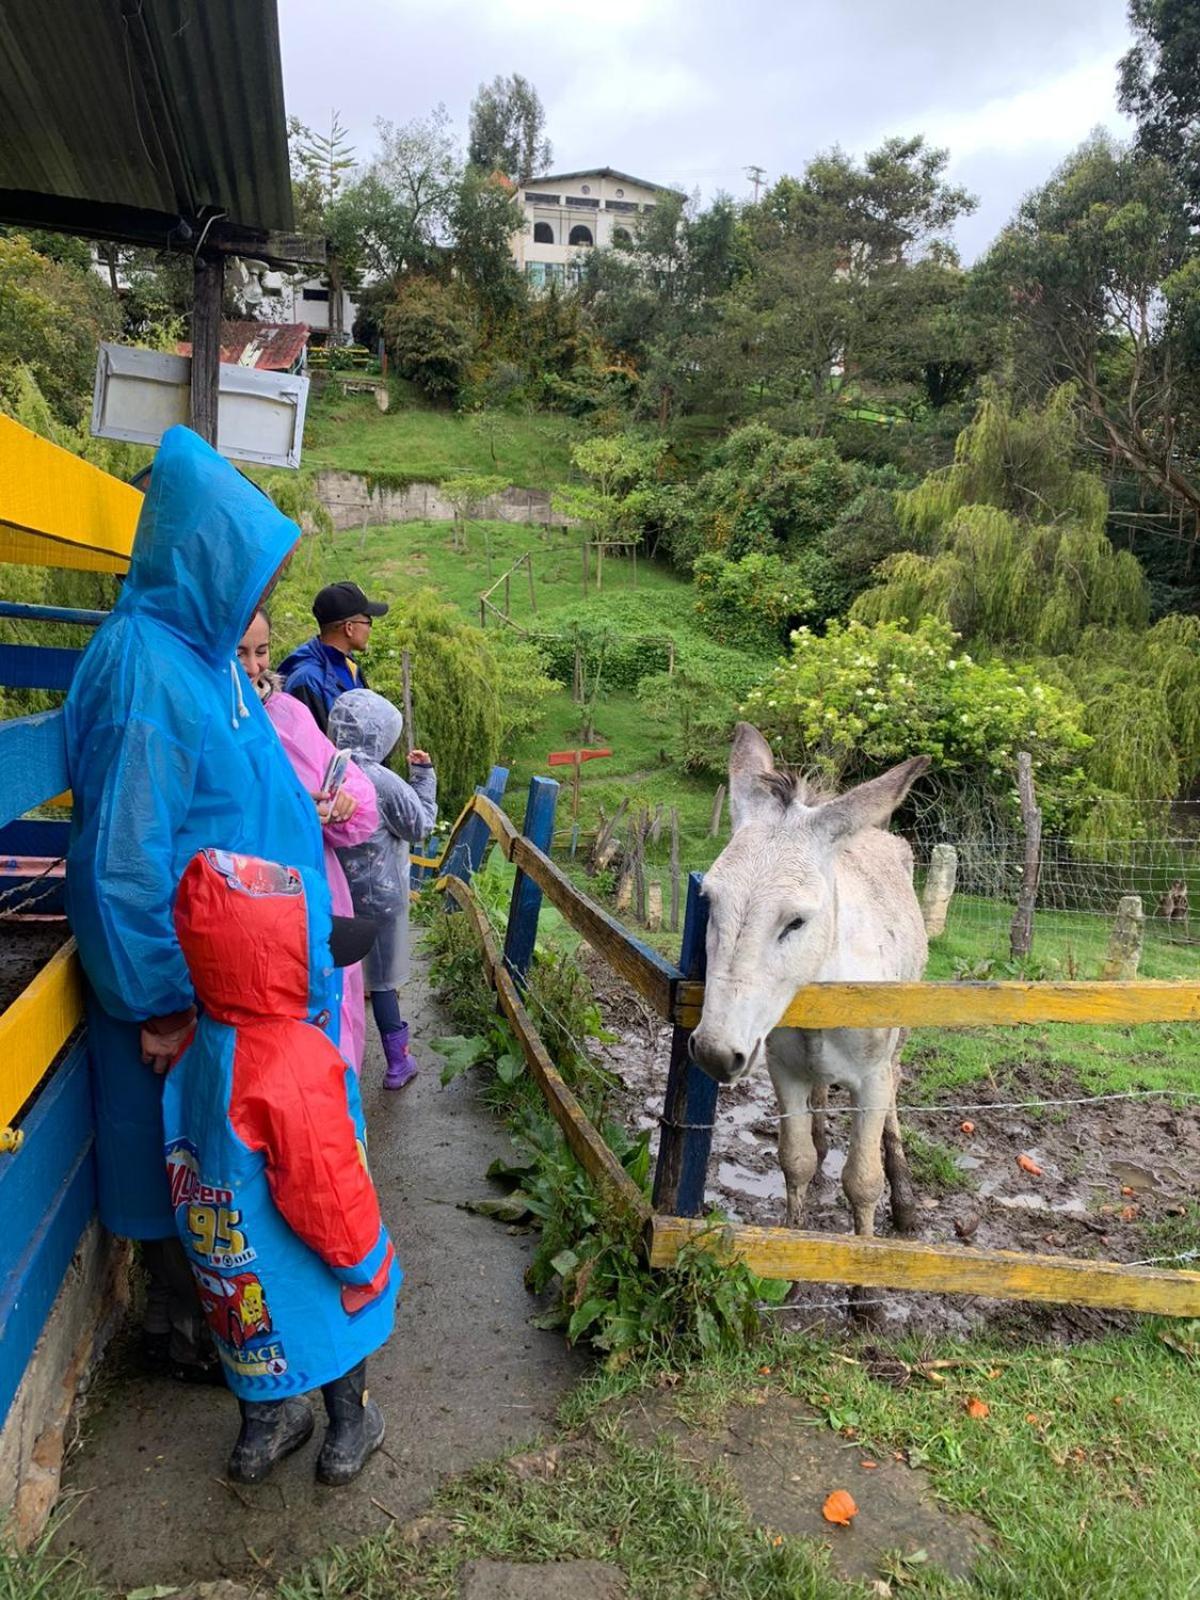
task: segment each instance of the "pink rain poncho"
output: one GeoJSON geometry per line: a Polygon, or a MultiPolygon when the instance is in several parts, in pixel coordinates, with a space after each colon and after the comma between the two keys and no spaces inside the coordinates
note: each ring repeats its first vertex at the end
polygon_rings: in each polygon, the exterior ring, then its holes
{"type": "MultiPolygon", "coordinates": [[[[298,779],[310,793],[319,791],[335,748],[318,727],[310,711],[297,699],[276,689],[265,698],[265,711],[277,732],[298,779]]],[[[328,823],[323,829],[325,867],[334,915],[354,915],[350,891],[335,849],[361,844],[371,837],[380,824],[375,788],[352,761],[345,772],[344,787],[358,803],[355,812],[343,823],[328,823]]],[[[361,1072],[365,1041],[364,982],[361,964],[344,969],[340,1036],[342,1052],[357,1074],[361,1072]]]]}

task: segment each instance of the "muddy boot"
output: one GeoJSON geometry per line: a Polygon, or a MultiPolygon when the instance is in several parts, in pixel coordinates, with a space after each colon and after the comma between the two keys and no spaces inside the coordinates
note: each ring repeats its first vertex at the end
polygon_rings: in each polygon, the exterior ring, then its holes
{"type": "Polygon", "coordinates": [[[385,1431],[384,1418],[376,1402],[368,1398],[366,1387],[366,1365],[365,1360],[344,1376],[324,1386],[322,1391],[329,1420],[329,1427],[318,1458],[316,1473],[318,1481],[329,1486],[342,1486],[353,1480],[361,1471],[370,1457],[382,1444],[385,1431]]]}
{"type": "Polygon", "coordinates": [[[304,1445],[315,1431],[312,1409],[304,1399],[296,1397],[281,1401],[265,1402],[239,1401],[242,1418],[241,1430],[227,1466],[230,1480],[248,1484],[259,1483],[267,1477],[275,1463],[304,1445]]]}
{"type": "Polygon", "coordinates": [[[419,1068],[409,1050],[409,1026],[405,1022],[400,1028],[383,1032],[382,1039],[387,1066],[383,1085],[386,1090],[397,1090],[403,1088],[417,1075],[419,1068]]]}

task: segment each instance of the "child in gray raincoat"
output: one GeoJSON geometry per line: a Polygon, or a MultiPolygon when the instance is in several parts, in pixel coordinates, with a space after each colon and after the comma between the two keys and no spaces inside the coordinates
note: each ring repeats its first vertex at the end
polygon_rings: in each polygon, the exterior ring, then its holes
{"type": "Polygon", "coordinates": [[[365,843],[338,850],[357,915],[379,922],[377,939],[364,963],[364,980],[387,1060],[384,1088],[401,1089],[419,1070],[409,1050],[409,1026],[401,1014],[397,990],[409,978],[409,844],[424,840],[436,820],[437,778],[428,754],[418,749],[408,753],[410,780],[406,782],[383,765],[398,743],[403,727],[403,716],[388,700],[373,691],[359,688],[340,695],[329,710],[328,737],[335,746],[346,751],[375,787],[381,824],[365,843]]]}

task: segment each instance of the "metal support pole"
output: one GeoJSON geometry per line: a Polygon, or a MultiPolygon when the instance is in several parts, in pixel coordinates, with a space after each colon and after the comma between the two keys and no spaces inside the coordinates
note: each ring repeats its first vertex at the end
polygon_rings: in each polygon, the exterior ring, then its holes
{"type": "MultiPolygon", "coordinates": [[[[678,1026],[674,1027],[653,1195],[654,1211],[666,1215],[699,1216],[703,1210],[707,1174],[719,1086],[688,1059],[687,1048],[691,1030],[678,1026]]],[[[702,875],[694,872],[689,877],[679,966],[685,978],[700,980],[705,976],[707,904],[701,893],[702,875]]]]}
{"type": "MultiPolygon", "coordinates": [[[[534,953],[543,890],[518,869],[513,887],[504,946],[504,961],[511,975],[523,987],[534,953]]],[[[557,781],[544,777],[531,779],[522,833],[526,839],[546,854],[551,852],[559,785],[557,781]]]]}

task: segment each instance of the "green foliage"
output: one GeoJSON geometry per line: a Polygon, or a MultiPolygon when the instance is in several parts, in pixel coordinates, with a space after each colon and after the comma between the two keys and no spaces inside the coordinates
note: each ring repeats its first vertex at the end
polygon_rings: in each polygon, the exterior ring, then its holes
{"type": "Polygon", "coordinates": [[[20,369],[28,370],[58,423],[74,428],[82,423],[90,401],[98,346],[102,340],[115,337],[122,325],[117,305],[97,275],[87,268],[41,255],[22,234],[0,236],[0,405],[9,410],[18,402],[20,369]]]}
{"type": "Polygon", "coordinates": [[[534,641],[520,636],[508,629],[489,635],[503,689],[500,705],[501,713],[500,736],[502,754],[511,748],[512,743],[533,733],[542,723],[547,698],[561,687],[550,674],[544,653],[534,641]]]}
{"type": "Polygon", "coordinates": [[[753,551],[778,552],[781,546],[793,552],[811,543],[850,504],[859,488],[862,474],[851,464],[842,461],[830,441],[785,437],[760,422],[733,431],[714,454],[715,466],[698,481],[695,497],[695,513],[704,548],[718,550],[733,560],[753,551]]]}
{"type": "MultiPolygon", "coordinates": [[[[742,1265],[692,1245],[669,1272],[650,1272],[644,1264],[636,1228],[613,1215],[575,1158],[528,1077],[515,1035],[494,1013],[494,1001],[482,976],[475,936],[465,917],[441,914],[431,931],[436,976],[457,1021],[475,1031],[440,1041],[437,1047],[447,1063],[444,1079],[483,1064],[494,1076],[490,1095],[506,1120],[517,1154],[504,1170],[520,1183],[520,1196],[540,1226],[540,1237],[526,1279],[535,1292],[553,1291],[554,1307],[537,1325],[562,1328],[572,1343],[584,1340],[603,1353],[610,1370],[647,1355],[713,1354],[735,1350],[758,1332],[757,1304],[766,1287],[742,1265]]],[[[645,1190],[649,1181],[649,1144],[645,1133],[633,1138],[603,1114],[604,1095],[612,1080],[587,1058],[587,1039],[602,1036],[599,1013],[577,963],[554,949],[541,949],[531,970],[527,1004],[552,1058],[632,1180],[645,1190]]],[[[476,878],[477,885],[496,916],[496,889],[476,878]]]]}
{"type": "Polygon", "coordinates": [[[694,608],[703,628],[719,642],[765,653],[781,647],[787,625],[813,613],[814,596],[804,583],[797,564],[785,562],[780,556],[754,552],[731,561],[712,551],[698,558],[693,569],[697,597],[694,608]]]}
{"type": "Polygon", "coordinates": [[[402,703],[401,661],[405,648],[411,652],[413,716],[422,744],[433,755],[439,778],[439,802],[443,809],[456,813],[498,758],[504,723],[497,659],[489,638],[429,590],[419,590],[394,603],[387,616],[376,621],[365,663],[371,686],[398,705],[402,703]]]}
{"type": "Polygon", "coordinates": [[[1061,829],[1086,807],[1089,792],[1079,764],[1091,741],[1082,729],[1082,707],[1072,694],[1041,681],[1031,669],[977,661],[959,649],[956,636],[944,621],[926,616],[912,632],[897,622],[830,624],[822,639],[803,628],[793,635],[792,655],[746,698],[745,711],[789,762],[812,767],[840,785],[855,782],[912,755],[930,754],[949,809],[961,794],[990,794],[1003,803],[1012,802],[1016,751],[1027,749],[1033,754],[1039,797],[1049,830],[1061,829]]]}
{"type": "Polygon", "coordinates": [[[454,401],[462,389],[475,348],[476,331],[469,304],[460,290],[428,276],[406,279],[383,314],[382,322],[388,348],[401,375],[412,380],[430,399],[454,401]]]}
{"type": "Polygon", "coordinates": [[[522,304],[526,286],[512,259],[512,235],[524,225],[524,214],[516,192],[491,170],[469,167],[458,185],[449,212],[455,274],[492,322],[496,324],[522,304]]]}
{"type": "Polygon", "coordinates": [[[498,75],[488,84],[481,84],[470,107],[468,154],[470,164],[487,174],[498,172],[522,184],[548,168],[551,160],[551,145],[544,135],[545,113],[536,88],[519,73],[506,77],[498,75]]]}

